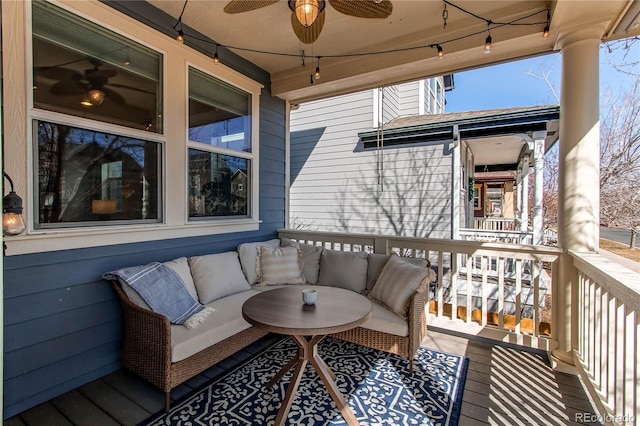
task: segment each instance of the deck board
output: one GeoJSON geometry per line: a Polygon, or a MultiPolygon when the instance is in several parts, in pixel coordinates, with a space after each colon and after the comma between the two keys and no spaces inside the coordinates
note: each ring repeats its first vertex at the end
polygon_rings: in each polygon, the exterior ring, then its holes
{"type": "Polygon", "coordinates": [[[100,408],[94,404],[77,389],[76,389],[53,399],[51,402],[73,425],[80,425],[99,424],[102,426],[118,426],[118,422],[111,417],[100,408]]]}
{"type": "Polygon", "coordinates": [[[79,388],[80,392],[94,404],[99,407],[104,411],[119,424],[136,424],[148,418],[152,413],[147,411],[135,402],[119,392],[104,381],[100,380],[96,380],[85,385],[79,388]]]}
{"type": "MultiPolygon", "coordinates": [[[[470,359],[463,398],[460,425],[469,426],[496,425],[502,426],[541,425],[576,425],[576,413],[595,413],[578,376],[553,371],[543,352],[489,342],[484,339],[448,334],[431,329],[422,343],[424,347],[442,352],[465,356],[470,359]]],[[[76,425],[111,424],[134,425],[164,408],[164,396],[163,392],[127,371],[118,371],[5,421],[5,426],[76,425]]],[[[176,401],[236,364],[253,356],[278,338],[273,337],[255,343],[175,389],[172,393],[172,401],[176,401]]]]}

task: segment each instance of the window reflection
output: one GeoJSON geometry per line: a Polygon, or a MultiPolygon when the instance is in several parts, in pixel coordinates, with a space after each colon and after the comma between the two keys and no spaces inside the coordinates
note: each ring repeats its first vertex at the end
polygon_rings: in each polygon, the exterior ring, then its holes
{"type": "Polygon", "coordinates": [[[161,89],[162,55],[124,37],[70,13],[47,2],[33,2],[33,100],[35,108],[77,116],[147,131],[162,133],[162,93],[161,89]]]}
{"type": "Polygon", "coordinates": [[[146,220],[159,221],[160,144],[118,135],[82,129],[50,122],[36,121],[38,170],[37,182],[38,212],[36,227],[44,228],[48,224],[91,222],[108,220],[116,222],[121,221],[146,220]]]}
{"type": "Polygon", "coordinates": [[[221,154],[189,149],[189,214],[190,218],[203,217],[248,216],[248,180],[249,160],[221,154]]]}

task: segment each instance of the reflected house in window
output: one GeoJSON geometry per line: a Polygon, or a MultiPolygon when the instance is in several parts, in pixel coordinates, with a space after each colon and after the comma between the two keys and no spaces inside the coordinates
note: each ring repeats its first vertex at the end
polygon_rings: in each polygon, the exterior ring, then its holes
{"type": "Polygon", "coordinates": [[[194,217],[216,217],[248,215],[248,193],[247,188],[248,180],[247,176],[248,160],[238,158],[210,152],[205,152],[190,148],[189,153],[190,176],[189,201],[189,216],[194,217]]]}
{"type": "Polygon", "coordinates": [[[137,220],[158,218],[157,197],[157,183],[153,183],[157,175],[158,163],[158,145],[126,137],[101,133],[45,122],[38,122],[38,155],[40,166],[38,179],[39,227],[46,227],[50,224],[89,222],[103,220],[137,220]]]}

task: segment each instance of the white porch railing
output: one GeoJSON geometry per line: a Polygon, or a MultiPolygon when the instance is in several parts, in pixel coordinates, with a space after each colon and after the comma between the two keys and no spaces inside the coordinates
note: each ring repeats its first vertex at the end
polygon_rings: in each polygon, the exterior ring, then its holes
{"type": "Polygon", "coordinates": [[[551,271],[552,302],[564,286],[556,281],[559,263],[572,260],[578,274],[577,290],[571,295],[572,311],[577,313],[573,329],[575,334],[574,360],[606,424],[639,425],[640,395],[639,359],[640,345],[640,282],[638,273],[624,268],[597,254],[571,253],[563,255],[563,251],[555,247],[499,244],[485,242],[395,237],[389,236],[281,230],[279,236],[336,250],[387,253],[395,252],[407,257],[422,257],[430,260],[437,273],[437,281],[430,291],[429,324],[504,341],[550,350],[558,345],[549,329],[555,324],[557,310],[568,307],[554,307],[551,311],[551,325],[541,321],[540,296],[546,290],[542,284],[545,271],[551,271]],[[514,280],[509,280],[504,271],[507,263],[513,263],[515,270],[514,280]],[[498,263],[497,274],[490,274],[493,258],[498,263]],[[474,259],[474,266],[467,268],[465,259],[474,259]],[[515,307],[512,315],[507,312],[509,302],[515,307]],[[531,278],[527,281],[525,272],[529,272],[531,278]]]}
{"type": "Polygon", "coordinates": [[[550,286],[545,284],[545,277],[559,259],[562,252],[555,248],[500,244],[484,242],[385,236],[379,235],[332,233],[290,230],[280,230],[278,236],[335,250],[390,254],[394,252],[406,257],[424,258],[430,260],[437,276],[437,281],[431,287],[429,293],[429,324],[444,328],[450,328],[507,342],[548,350],[554,349],[556,345],[551,336],[551,320],[541,321],[544,300],[549,298],[550,286]]]}
{"type": "Polygon", "coordinates": [[[607,424],[640,425],[640,379],[639,375],[640,363],[638,356],[640,352],[640,274],[620,266],[612,268],[611,261],[599,255],[571,252],[573,263],[579,272],[577,301],[578,307],[578,346],[574,353],[575,363],[587,381],[587,386],[602,413],[607,413],[607,424]]]}
{"type": "Polygon", "coordinates": [[[500,230],[475,229],[463,228],[459,230],[460,239],[467,241],[478,241],[493,242],[513,244],[532,244],[533,240],[533,236],[532,232],[525,232],[510,230],[498,231],[500,230]]]}
{"type": "Polygon", "coordinates": [[[496,231],[514,231],[516,228],[516,219],[512,218],[500,218],[485,217],[481,218],[474,218],[474,229],[478,229],[496,231]]]}

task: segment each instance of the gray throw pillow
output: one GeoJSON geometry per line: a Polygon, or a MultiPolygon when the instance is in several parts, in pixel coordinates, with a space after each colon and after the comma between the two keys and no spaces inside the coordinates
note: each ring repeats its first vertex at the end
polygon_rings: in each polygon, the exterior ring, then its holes
{"type": "Polygon", "coordinates": [[[299,243],[287,238],[283,238],[281,241],[281,247],[298,247],[302,253],[303,269],[303,274],[307,283],[314,285],[317,284],[320,266],[321,255],[323,251],[323,247],[311,245],[312,244],[299,243]]]}
{"type": "Polygon", "coordinates": [[[367,253],[363,252],[346,252],[324,249],[321,256],[320,268],[317,285],[326,286],[333,286],[347,289],[361,293],[366,290],[367,271],[367,253]]]}
{"type": "Polygon", "coordinates": [[[231,251],[223,253],[191,257],[188,260],[189,265],[200,303],[206,304],[223,297],[251,289],[243,272],[239,261],[237,252],[231,251]]]}
{"type": "Polygon", "coordinates": [[[266,246],[272,248],[276,248],[280,246],[280,242],[279,239],[272,239],[264,242],[242,243],[237,248],[238,255],[243,272],[250,286],[258,283],[258,276],[256,271],[257,255],[257,247],[262,246],[266,246]]]}

